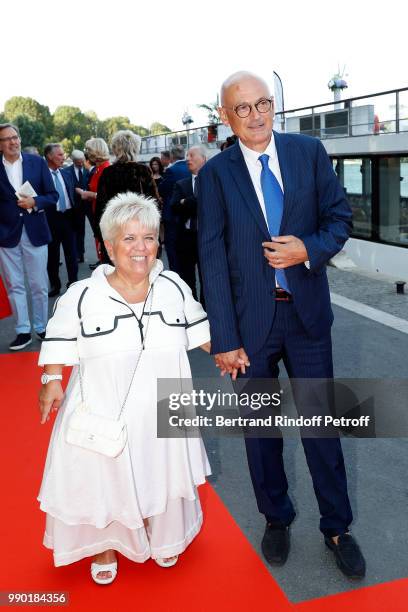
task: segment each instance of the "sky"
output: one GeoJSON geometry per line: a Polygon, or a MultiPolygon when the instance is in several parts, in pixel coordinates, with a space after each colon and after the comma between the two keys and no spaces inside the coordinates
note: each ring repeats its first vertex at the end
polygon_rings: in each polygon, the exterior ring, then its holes
{"type": "Polygon", "coordinates": [[[58,105],[76,105],[83,111],[94,110],[101,120],[109,116],[128,116],[132,123],[147,126],[157,120],[173,129],[182,129],[181,117],[186,110],[194,118],[193,128],[206,124],[206,115],[196,104],[214,102],[223,79],[236,70],[252,70],[272,83],[273,69],[279,74],[283,83],[286,109],[327,102],[333,98],[326,84],[340,67],[349,85],[344,98],[408,86],[407,34],[408,4],[397,1],[338,0],[334,2],[315,0],[274,3],[270,0],[209,0],[194,2],[183,0],[142,2],[68,0],[64,2],[14,0],[2,6],[1,34],[2,60],[0,95],[0,110],[11,96],[29,96],[50,107],[52,113],[58,105]]]}

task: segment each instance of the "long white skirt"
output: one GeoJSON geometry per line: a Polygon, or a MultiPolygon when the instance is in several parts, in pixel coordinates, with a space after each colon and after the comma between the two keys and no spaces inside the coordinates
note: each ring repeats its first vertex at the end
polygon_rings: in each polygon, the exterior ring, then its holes
{"type": "Polygon", "coordinates": [[[47,513],[46,518],[46,527],[43,544],[48,548],[53,549],[54,562],[55,566],[61,566],[76,562],[85,557],[96,555],[110,549],[117,551],[132,561],[142,563],[151,558],[168,558],[182,553],[192,541],[200,530],[203,519],[198,495],[196,500],[192,501],[181,499],[168,501],[166,512],[149,518],[145,520],[145,526],[134,530],[129,529],[119,522],[114,521],[102,530],[91,525],[68,525],[47,513]]]}

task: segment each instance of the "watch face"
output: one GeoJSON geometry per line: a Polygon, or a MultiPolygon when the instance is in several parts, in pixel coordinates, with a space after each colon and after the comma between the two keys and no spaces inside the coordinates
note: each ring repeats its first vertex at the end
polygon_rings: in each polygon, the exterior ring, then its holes
{"type": "Polygon", "coordinates": [[[48,376],[46,374],[42,374],[41,378],[41,382],[42,384],[46,384],[48,381],[48,376]]]}

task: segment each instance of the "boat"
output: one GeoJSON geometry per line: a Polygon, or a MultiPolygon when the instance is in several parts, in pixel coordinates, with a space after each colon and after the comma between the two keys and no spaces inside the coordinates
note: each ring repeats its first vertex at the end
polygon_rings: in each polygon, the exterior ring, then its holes
{"type": "MultiPolygon", "coordinates": [[[[320,138],[332,162],[335,171],[345,191],[353,212],[353,231],[343,250],[349,264],[376,275],[385,275],[394,279],[408,282],[408,87],[343,99],[337,97],[334,101],[288,110],[281,108],[275,115],[274,127],[277,131],[304,134],[320,138]]],[[[222,124],[213,124],[154,136],[147,136],[142,139],[141,160],[147,161],[153,156],[179,143],[187,148],[196,144],[203,145],[209,157],[219,153],[221,145],[231,133],[230,129],[222,124]]]]}

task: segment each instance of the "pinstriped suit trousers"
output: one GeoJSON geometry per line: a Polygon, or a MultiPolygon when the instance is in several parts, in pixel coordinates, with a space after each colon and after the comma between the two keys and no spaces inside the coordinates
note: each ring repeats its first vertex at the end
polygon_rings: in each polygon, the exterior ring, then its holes
{"type": "MultiPolygon", "coordinates": [[[[251,365],[246,376],[252,378],[276,378],[279,373],[279,363],[282,359],[290,378],[333,378],[332,349],[330,332],[317,340],[309,338],[303,327],[292,303],[277,301],[275,317],[269,336],[262,349],[254,355],[248,355],[251,365]]],[[[352,520],[352,512],[348,496],[346,475],[342,450],[339,438],[301,438],[321,515],[320,529],[325,535],[332,536],[346,532],[352,520]]],[[[245,438],[250,473],[259,509],[269,522],[276,526],[290,524],[296,515],[288,493],[288,485],[283,462],[283,437],[274,438],[245,438]]],[[[302,415],[302,408],[296,400],[298,412],[302,415]]]]}

